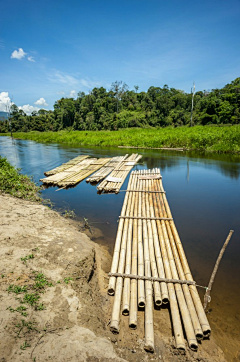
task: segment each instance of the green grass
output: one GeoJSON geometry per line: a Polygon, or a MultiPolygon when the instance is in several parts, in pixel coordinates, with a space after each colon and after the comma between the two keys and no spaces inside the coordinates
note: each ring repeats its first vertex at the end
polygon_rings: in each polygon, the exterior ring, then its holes
{"type": "Polygon", "coordinates": [[[111,146],[115,147],[120,146],[148,147],[153,148],[169,147],[174,148],[182,148],[205,151],[212,151],[220,153],[240,153],[240,125],[234,126],[205,126],[185,127],[171,128],[173,127],[150,129],[132,128],[115,131],[73,131],[43,132],[14,133],[14,138],[27,139],[47,143],[57,143],[76,144],[84,146],[111,146]]]}
{"type": "Polygon", "coordinates": [[[26,175],[20,174],[20,170],[11,165],[6,158],[2,158],[0,155],[0,192],[8,193],[16,197],[33,201],[41,201],[40,194],[40,188],[33,182],[32,178],[26,175]]]}

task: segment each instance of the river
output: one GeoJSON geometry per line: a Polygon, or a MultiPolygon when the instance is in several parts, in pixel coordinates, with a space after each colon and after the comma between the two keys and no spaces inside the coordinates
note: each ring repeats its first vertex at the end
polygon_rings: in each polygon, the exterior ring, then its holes
{"type": "MultiPolygon", "coordinates": [[[[205,154],[194,152],[147,150],[138,151],[144,157],[134,169],[142,169],[160,167],[163,178],[163,183],[167,197],[194,279],[202,286],[207,286],[216,259],[230,229],[235,231],[222,259],[211,293],[212,300],[208,317],[213,330],[213,334],[220,344],[227,356],[229,361],[240,361],[240,355],[240,260],[240,155],[231,155],[205,154]]],[[[98,195],[95,187],[83,181],[74,188],[55,192],[57,188],[51,187],[42,191],[43,198],[50,199],[57,210],[73,210],[79,220],[84,218],[88,219],[89,224],[100,229],[101,233],[94,241],[108,246],[111,254],[114,245],[117,228],[117,221],[120,214],[125,193],[98,195]]],[[[43,173],[81,154],[85,154],[94,157],[111,157],[137,151],[128,149],[71,146],[60,144],[43,144],[32,141],[14,140],[8,137],[0,137],[0,155],[7,158],[14,165],[20,168],[24,174],[33,175],[34,180],[40,185],[39,179],[44,177],[43,173]]],[[[126,190],[128,177],[122,188],[126,190]]],[[[203,297],[204,289],[200,289],[199,294],[203,297]]]]}

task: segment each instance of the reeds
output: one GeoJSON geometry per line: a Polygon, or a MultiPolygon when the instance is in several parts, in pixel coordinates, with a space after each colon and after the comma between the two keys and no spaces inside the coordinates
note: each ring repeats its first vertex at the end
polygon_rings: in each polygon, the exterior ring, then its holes
{"type": "Polygon", "coordinates": [[[113,332],[119,332],[120,314],[121,309],[123,315],[129,315],[129,326],[133,329],[137,328],[137,306],[145,307],[145,343],[144,348],[149,351],[154,351],[153,312],[154,304],[159,307],[162,303],[170,303],[170,309],[177,350],[185,350],[184,331],[190,348],[194,350],[198,350],[198,340],[210,335],[211,330],[202,306],[196,287],[189,269],[185,254],[173,220],[163,187],[159,168],[151,171],[136,171],[131,173],[120,218],[110,276],[108,293],[115,296],[110,327],[113,332]]]}
{"type": "Polygon", "coordinates": [[[115,168],[107,178],[100,183],[100,185],[96,188],[101,192],[113,192],[118,193],[126,178],[128,174],[134,166],[141,158],[142,156],[137,154],[133,154],[128,157],[128,158],[124,160],[119,164],[118,168],[115,168]]]}

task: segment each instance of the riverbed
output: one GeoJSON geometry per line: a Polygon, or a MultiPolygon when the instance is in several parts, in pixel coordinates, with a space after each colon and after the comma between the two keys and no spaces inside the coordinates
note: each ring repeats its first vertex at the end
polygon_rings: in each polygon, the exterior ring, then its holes
{"type": "MultiPolygon", "coordinates": [[[[240,357],[240,314],[239,310],[240,300],[240,163],[240,156],[234,155],[203,154],[195,152],[148,150],[138,150],[143,157],[135,169],[142,169],[160,167],[163,178],[163,183],[175,222],[186,253],[193,276],[197,283],[203,286],[207,286],[216,259],[230,229],[235,230],[232,239],[226,250],[218,271],[211,294],[212,299],[208,316],[215,337],[224,351],[229,361],[238,361],[240,357]]],[[[101,230],[94,241],[108,246],[111,254],[113,250],[117,228],[117,221],[120,214],[125,193],[101,195],[97,194],[96,186],[89,185],[84,181],[74,188],[56,192],[57,188],[52,187],[42,191],[42,197],[53,202],[54,208],[63,212],[73,209],[79,222],[87,218],[88,224],[101,230]]],[[[8,137],[0,137],[0,156],[6,156],[12,164],[22,169],[23,174],[33,175],[35,181],[40,184],[39,179],[44,176],[44,172],[57,166],[80,154],[84,154],[94,157],[111,157],[137,151],[129,149],[69,146],[61,144],[40,144],[33,141],[13,140],[8,137]]],[[[126,190],[128,178],[121,189],[126,190]]],[[[199,292],[202,297],[205,289],[201,288],[199,292]]]]}

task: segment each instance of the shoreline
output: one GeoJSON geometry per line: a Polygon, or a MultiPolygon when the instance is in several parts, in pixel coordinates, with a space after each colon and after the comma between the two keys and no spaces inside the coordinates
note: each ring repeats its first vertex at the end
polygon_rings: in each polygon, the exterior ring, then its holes
{"type": "Polygon", "coordinates": [[[187,349],[186,355],[181,355],[174,347],[174,340],[172,334],[168,308],[153,312],[156,323],[155,334],[156,353],[152,354],[147,353],[143,350],[144,330],[144,318],[140,311],[138,316],[139,322],[138,328],[135,332],[128,329],[128,318],[122,318],[120,334],[116,335],[112,334],[109,329],[113,299],[107,295],[108,273],[111,261],[111,257],[105,247],[96,244],[80,231],[76,222],[69,221],[45,206],[34,202],[18,199],[5,194],[0,194],[1,209],[0,216],[2,233],[0,237],[1,245],[1,281],[0,318],[2,326],[0,334],[3,342],[0,348],[0,354],[7,361],[19,362],[25,360],[42,362],[47,360],[55,362],[61,354],[61,361],[114,361],[159,360],[175,362],[180,361],[200,361],[221,362],[225,361],[223,353],[214,341],[214,337],[204,341],[197,352],[193,352],[187,349]],[[18,297],[23,298],[24,293],[15,294],[7,291],[10,285],[26,288],[29,294],[36,273],[41,273],[46,276],[49,283],[39,295],[39,303],[43,303],[43,309],[36,309],[27,304],[19,304],[18,297]],[[28,330],[24,327],[16,339],[16,326],[24,320],[29,324],[34,322],[35,329],[28,330]],[[26,306],[27,317],[23,317],[17,310],[19,306],[26,306]]]}

